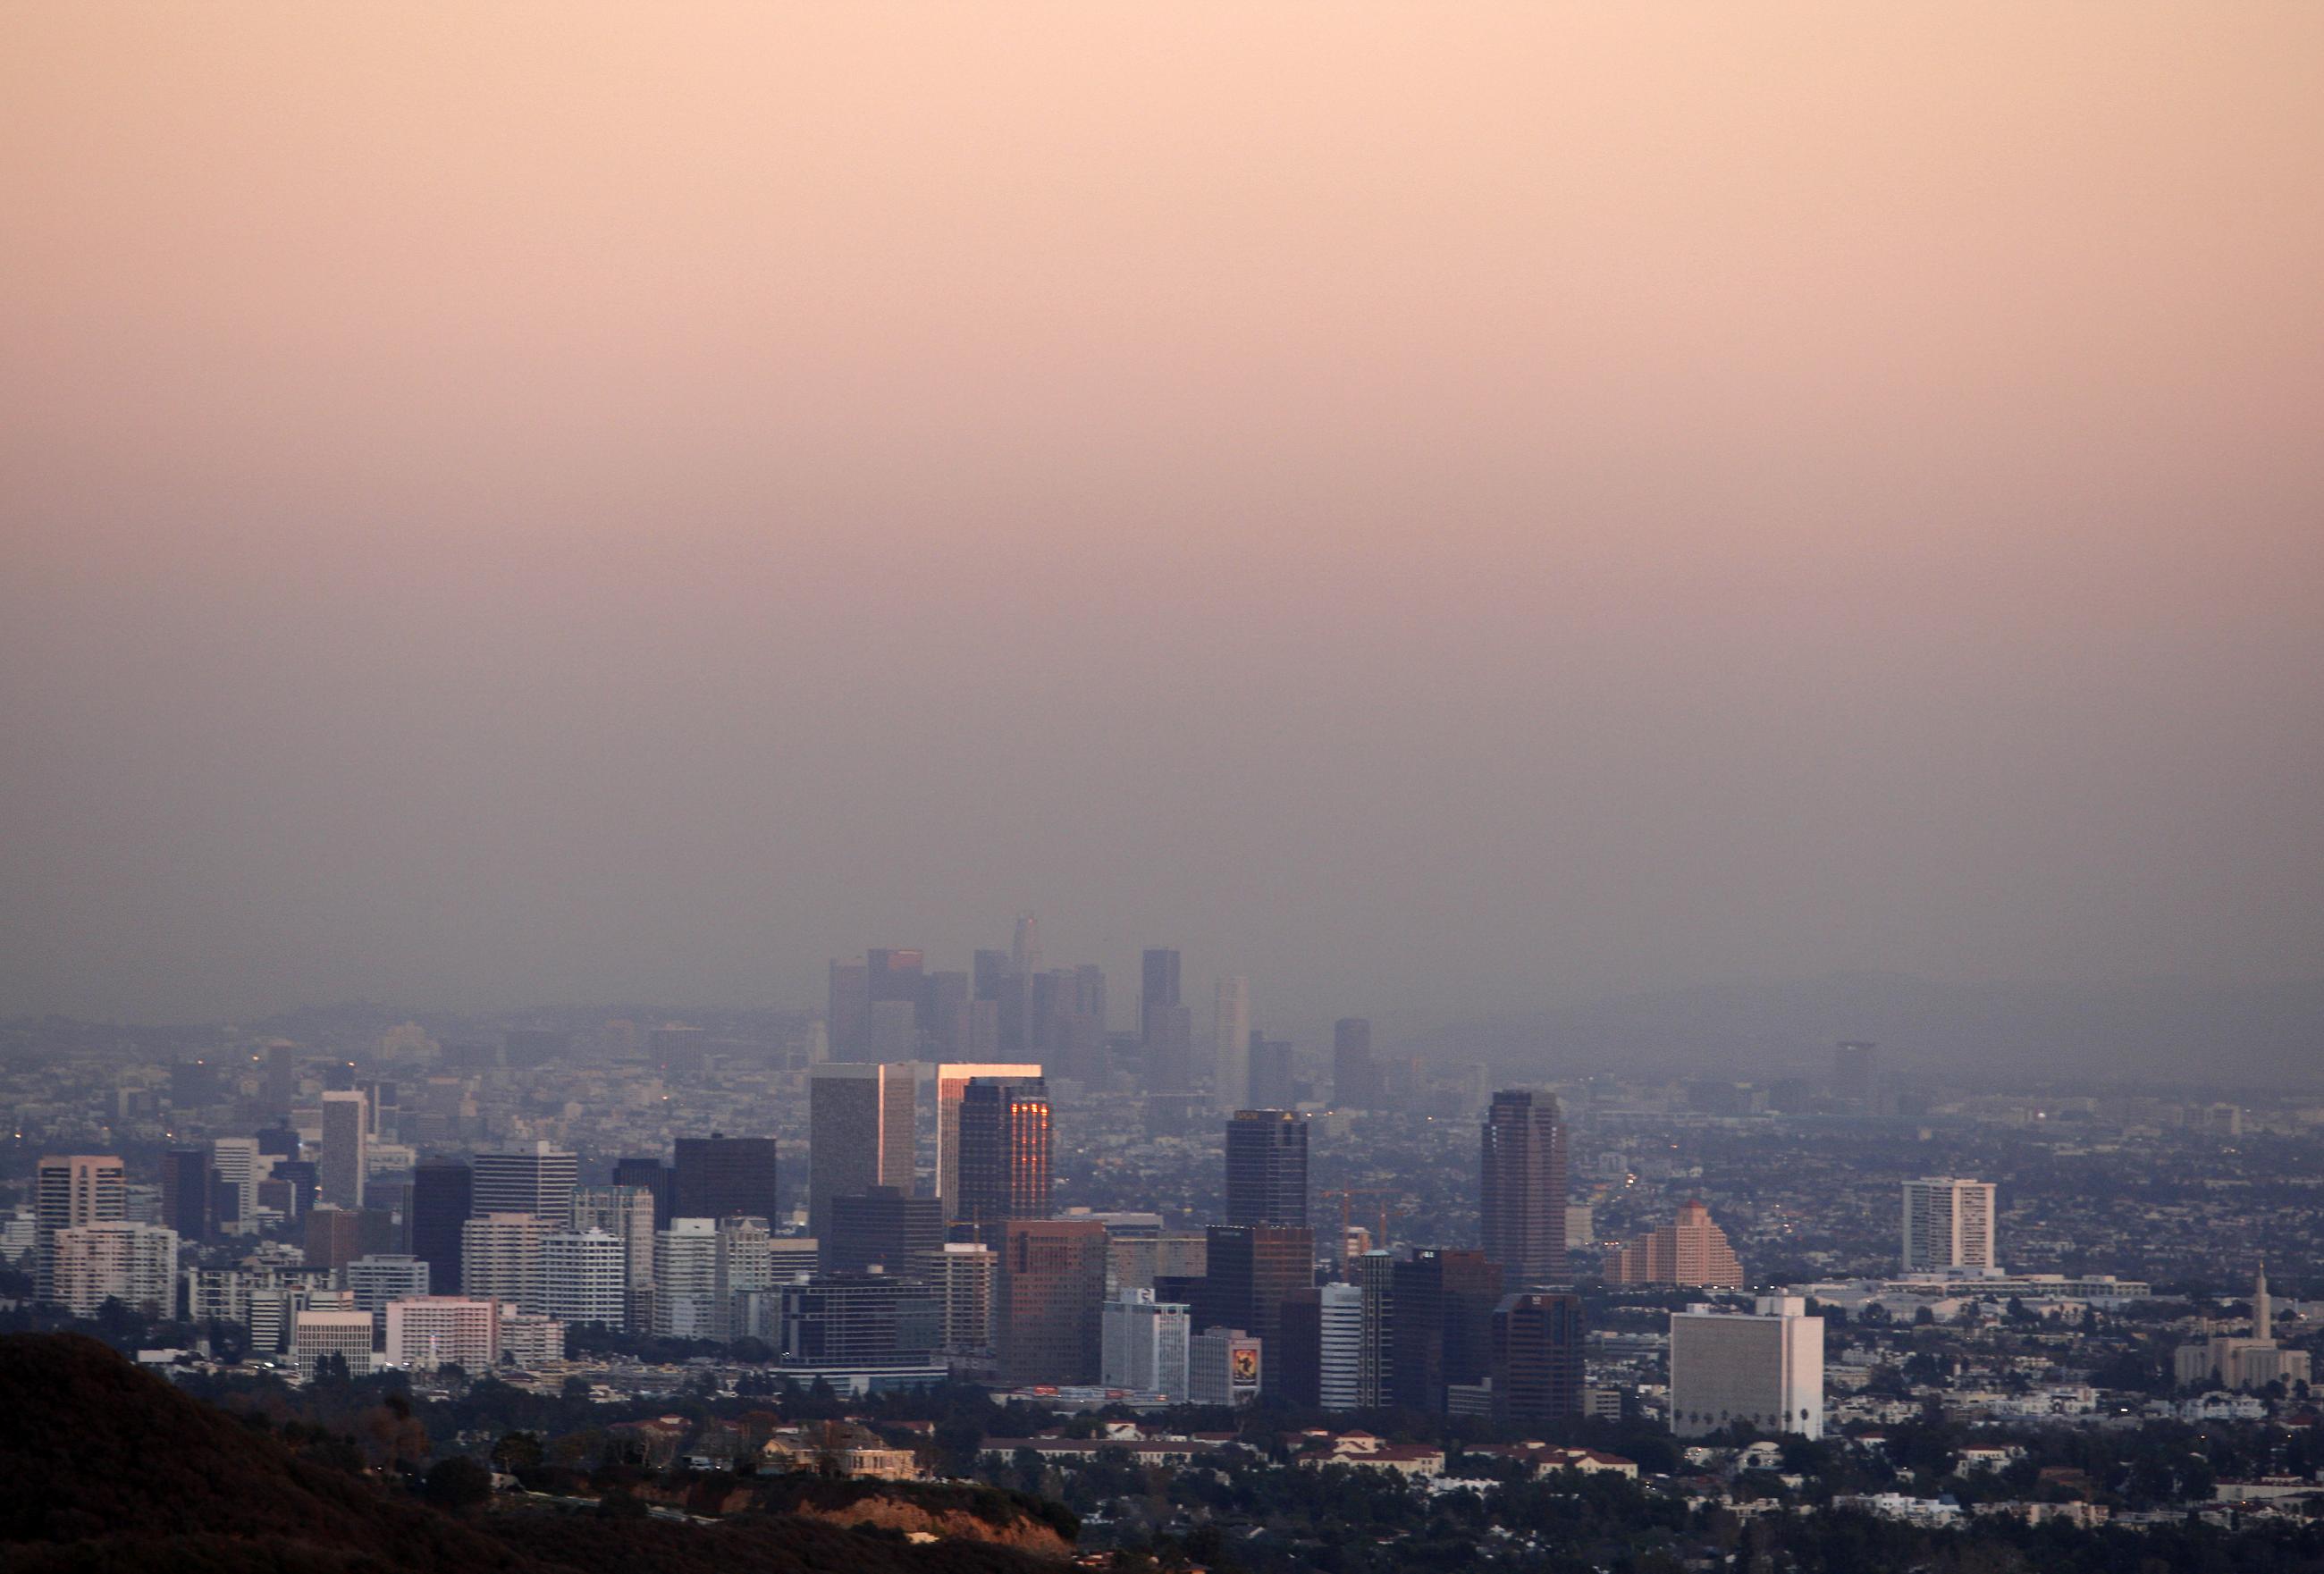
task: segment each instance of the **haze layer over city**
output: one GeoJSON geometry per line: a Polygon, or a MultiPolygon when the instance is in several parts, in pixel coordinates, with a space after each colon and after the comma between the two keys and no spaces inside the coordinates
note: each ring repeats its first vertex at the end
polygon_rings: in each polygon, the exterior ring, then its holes
{"type": "Polygon", "coordinates": [[[19,4],[0,24],[0,1465],[42,1508],[0,1523],[0,1564],[432,1567],[1196,1570],[1839,1569],[2324,1570],[2324,1426],[2309,1387],[2324,1292],[2324,215],[2323,12],[2311,5],[1216,5],[309,6],[19,4]]]}

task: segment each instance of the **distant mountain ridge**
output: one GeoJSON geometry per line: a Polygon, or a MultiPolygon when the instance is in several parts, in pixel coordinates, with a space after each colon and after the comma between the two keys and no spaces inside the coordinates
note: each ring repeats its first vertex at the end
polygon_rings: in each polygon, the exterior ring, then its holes
{"type": "Polygon", "coordinates": [[[1538,1013],[1483,1017],[1455,1022],[1412,1040],[1413,1050],[1437,1059],[1485,1061],[1503,1072],[1554,1077],[1616,1070],[1748,1078],[1823,1071],[1839,1039],[1879,1042],[1888,1069],[1904,1076],[2103,1080],[2324,1087],[2324,980],[2253,986],[2212,986],[2164,982],[2115,987],[2043,983],[1956,984],[1888,973],[1850,973],[1768,983],[1722,983],[1635,995],[1538,1013]]]}

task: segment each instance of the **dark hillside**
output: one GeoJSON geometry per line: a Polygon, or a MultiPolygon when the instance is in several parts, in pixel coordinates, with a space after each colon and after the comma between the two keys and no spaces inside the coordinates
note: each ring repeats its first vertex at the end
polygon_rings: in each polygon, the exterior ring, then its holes
{"type": "Polygon", "coordinates": [[[367,1574],[388,1569],[556,1574],[1029,1574],[1056,1567],[1005,1547],[963,1540],[915,1547],[896,1537],[794,1516],[752,1514],[715,1525],[517,1506],[459,1519],[425,1505],[386,1481],[301,1456],[281,1440],[186,1395],[95,1340],[75,1335],[22,1334],[0,1338],[0,1574],[100,1574],[160,1569],[226,1574],[367,1574]]]}

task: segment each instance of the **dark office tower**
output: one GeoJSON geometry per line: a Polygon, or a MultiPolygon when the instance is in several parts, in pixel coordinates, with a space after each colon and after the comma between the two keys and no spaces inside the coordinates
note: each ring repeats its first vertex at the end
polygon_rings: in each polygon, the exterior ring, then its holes
{"type": "Polygon", "coordinates": [[[1378,1067],[1371,1054],[1371,1025],[1368,1018],[1339,1019],[1334,1028],[1333,1077],[1333,1100],[1338,1109],[1370,1109],[1379,1107],[1381,1091],[1378,1067]]]}
{"type": "Polygon", "coordinates": [[[1003,1221],[999,1236],[1001,1258],[993,1319],[1003,1383],[1075,1385],[1094,1383],[1100,1373],[1102,1312],[1106,1275],[1107,1235],[1104,1225],[1093,1220],[1014,1219],[1003,1221]]]}
{"type": "Polygon", "coordinates": [[[852,1059],[860,1054],[867,1034],[870,996],[870,972],[865,963],[830,962],[826,1021],[828,1050],[835,1058],[852,1059]]]}
{"type": "Polygon", "coordinates": [[[1255,1031],[1250,1040],[1250,1077],[1251,1102],[1254,1108],[1289,1109],[1299,1101],[1296,1076],[1293,1046],[1289,1041],[1268,1040],[1255,1031]]]}
{"type": "Polygon", "coordinates": [[[672,1217],[718,1219],[742,1215],[759,1217],[772,1225],[779,1220],[777,1142],[773,1137],[728,1137],[715,1132],[708,1138],[681,1137],[676,1140],[672,1181],[672,1217]]]}
{"type": "Polygon", "coordinates": [[[269,1045],[265,1052],[264,1100],[269,1115],[288,1116],[295,1103],[298,1088],[299,1055],[297,1046],[287,1042],[269,1045]]]}
{"type": "Polygon", "coordinates": [[[347,1264],[363,1254],[362,1231],[364,1221],[363,1210],[325,1205],[307,1213],[303,1243],[306,1266],[328,1272],[336,1281],[347,1264]]]}
{"type": "Polygon", "coordinates": [[[316,1206],[319,1186],[319,1170],[316,1161],[298,1159],[278,1159],[272,1166],[272,1176],[276,1181],[290,1185],[294,1214],[303,1217],[316,1206]]]}
{"type": "Polygon", "coordinates": [[[1237,1110],[1227,1126],[1225,1152],[1226,1213],[1230,1225],[1308,1226],[1308,1121],[1287,1110],[1271,1109],[1237,1110]]]}
{"type": "Polygon", "coordinates": [[[1029,1056],[1035,1048],[1036,1006],[1035,999],[1036,980],[1032,976],[1011,971],[1001,982],[997,1003],[1000,1050],[1003,1054],[1021,1058],[1029,1056]]]}
{"type": "Polygon", "coordinates": [[[165,1153],[161,1168],[162,1222],[177,1232],[184,1243],[196,1246],[212,1236],[217,1186],[208,1152],[206,1148],[171,1148],[165,1153]]]}
{"type": "Polygon", "coordinates": [[[1142,1041],[1148,1092],[1182,1095],[1194,1090],[1192,1009],[1176,1004],[1156,1008],[1146,1014],[1147,1031],[1142,1041]]]}
{"type": "Polygon", "coordinates": [[[941,1201],[934,1197],[913,1197],[898,1188],[882,1186],[832,1198],[828,1232],[820,1238],[821,1266],[825,1273],[865,1272],[876,1266],[891,1275],[913,1276],[923,1271],[922,1254],[941,1253],[946,1230],[941,1201]]]}
{"type": "Polygon", "coordinates": [[[829,1228],[831,1200],[838,1196],[887,1185],[909,1192],[916,1178],[916,1079],[910,1065],[872,1063],[829,1063],[812,1068],[809,1082],[809,1233],[819,1240],[829,1228]]]}
{"type": "Polygon", "coordinates": [[[924,953],[918,949],[873,948],[866,953],[868,999],[872,1001],[900,1001],[918,1004],[923,980],[924,953]]]}
{"type": "MultiPolygon", "coordinates": [[[[547,1029],[514,1029],[504,1032],[502,1049],[502,1063],[509,1068],[521,1070],[570,1064],[572,1051],[571,1034],[547,1029]]],[[[431,1278],[431,1284],[441,1282],[431,1278]]]]}
{"type": "Polygon", "coordinates": [[[984,1244],[998,1247],[1010,1220],[1047,1220],[1053,1210],[1051,1168],[1051,1111],[1045,1081],[1035,1078],[978,1078],[972,1079],[963,1091],[959,1117],[959,1201],[956,1217],[984,1244]]]}
{"type": "Polygon", "coordinates": [[[923,984],[924,1002],[920,1016],[926,1022],[941,1054],[946,1059],[960,1059],[961,1039],[966,1026],[962,1016],[970,999],[970,974],[954,971],[927,973],[923,984]]]}
{"type": "Polygon", "coordinates": [[[1028,976],[1040,971],[1042,957],[1037,917],[1029,912],[1018,915],[1015,921],[1010,954],[1011,971],[1028,976]]]}
{"type": "Polygon", "coordinates": [[[973,953],[973,998],[978,1000],[999,1001],[1002,984],[1011,971],[1010,953],[995,948],[980,948],[973,953]]]}
{"type": "Polygon", "coordinates": [[[272,1157],[297,1159],[300,1153],[300,1140],[296,1130],[285,1125],[263,1128],[255,1134],[259,1154],[272,1157]]]}
{"type": "Polygon", "coordinates": [[[1394,1265],[1391,1276],[1394,1319],[1391,1365],[1397,1407],[1440,1414],[1447,1413],[1446,1389],[1452,1385],[1478,1385],[1490,1374],[1491,1316],[1502,1295],[1502,1270],[1479,1251],[1425,1247],[1394,1265]]]}
{"type": "Polygon", "coordinates": [[[1150,948],[1143,952],[1141,967],[1140,1038],[1150,1045],[1155,1038],[1157,1013],[1181,1007],[1181,958],[1178,950],[1167,948],[1150,948]]]}
{"type": "MultiPolygon", "coordinates": [[[[1290,1295],[1314,1284],[1314,1231],[1303,1227],[1260,1225],[1213,1226],[1206,1229],[1206,1266],[1204,1287],[1194,1306],[1195,1330],[1221,1327],[1239,1329],[1259,1337],[1271,1350],[1280,1338],[1282,1308],[1290,1295]]],[[[1272,1380],[1262,1377],[1268,1393],[1275,1392],[1272,1380]]]]}
{"type": "Polygon", "coordinates": [[[462,1283],[462,1227],[472,1215],[473,1174],[468,1165],[447,1161],[430,1161],[417,1164],[411,1174],[411,1199],[409,1220],[410,1255],[429,1264],[430,1286],[445,1286],[445,1293],[454,1293],[462,1283]]]}
{"type": "Polygon", "coordinates": [[[1263,1366],[1276,1368],[1278,1392],[1288,1404],[1309,1409],[1322,1408],[1323,1321],[1323,1291],[1312,1286],[1290,1293],[1280,1310],[1280,1334],[1277,1346],[1263,1349],[1263,1366]]]}
{"type": "Polygon", "coordinates": [[[1494,1092],[1481,1131],[1480,1202],[1483,1251],[1517,1285],[1530,1286],[1566,1277],[1565,1218],[1567,1179],[1565,1137],[1554,1098],[1524,1089],[1494,1092]]]}
{"type": "Polygon", "coordinates": [[[1836,1099],[1859,1106],[1872,1103],[1877,1084],[1877,1044],[1861,1041],[1846,1041],[1837,1044],[1834,1051],[1832,1085],[1836,1099]]]}
{"type": "Polygon", "coordinates": [[[1583,1312],[1580,1297],[1572,1293],[1534,1292],[1504,1295],[1492,1312],[1490,1344],[1490,1387],[1496,1420],[1527,1427],[1546,1426],[1581,1413],[1584,1346],[1583,1312]]]}
{"type": "Polygon", "coordinates": [[[1394,1319],[1393,1280],[1395,1259],[1386,1249],[1375,1249],[1352,1256],[1348,1265],[1348,1280],[1361,1292],[1361,1309],[1353,1402],[1354,1409],[1385,1408],[1394,1402],[1393,1371],[1394,1319]]]}
{"type": "Polygon", "coordinates": [[[656,1230],[666,1229],[674,1216],[669,1169],[660,1161],[651,1157],[630,1156],[617,1159],[613,1173],[613,1185],[619,1187],[633,1187],[649,1191],[655,1200],[656,1230]]]}

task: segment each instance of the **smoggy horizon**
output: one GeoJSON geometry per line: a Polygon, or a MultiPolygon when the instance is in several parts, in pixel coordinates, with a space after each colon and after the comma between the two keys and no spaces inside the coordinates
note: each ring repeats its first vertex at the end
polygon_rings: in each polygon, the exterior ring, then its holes
{"type": "Polygon", "coordinates": [[[1037,910],[1054,963],[1099,960],[1130,996],[1140,946],[1179,943],[1198,1007],[1216,973],[1247,973],[1260,1021],[1531,1011],[1637,991],[1885,971],[1951,982],[2314,980],[2324,891],[2324,124],[2311,100],[2324,11],[2257,3],[2193,8],[1762,5],[1683,15],[1526,6],[812,7],[19,7],[0,19],[0,198],[11,216],[0,391],[0,1014],[217,1020],[356,998],[468,1010],[560,1000],[816,1004],[826,960],[892,943],[955,967],[1037,910]]]}

